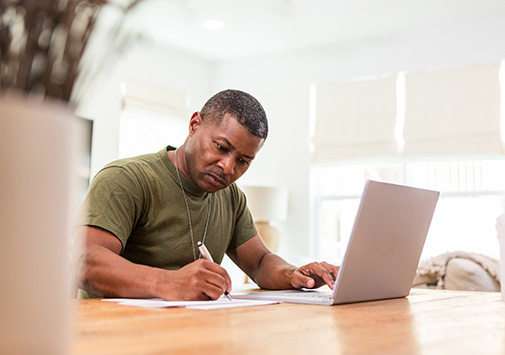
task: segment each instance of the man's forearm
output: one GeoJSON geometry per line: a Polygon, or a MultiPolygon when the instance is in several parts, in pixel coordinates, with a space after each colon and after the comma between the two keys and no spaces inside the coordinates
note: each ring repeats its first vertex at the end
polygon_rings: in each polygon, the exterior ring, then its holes
{"type": "Polygon", "coordinates": [[[154,268],[142,265],[132,263],[122,257],[107,249],[99,246],[93,246],[86,251],[79,281],[80,287],[99,296],[110,297],[130,297],[141,298],[156,297],[155,292],[156,279],[163,270],[158,270],[154,268]]]}
{"type": "Polygon", "coordinates": [[[254,279],[259,287],[267,289],[289,289],[293,288],[290,282],[292,276],[296,269],[296,267],[288,263],[279,256],[272,253],[267,253],[262,259],[259,265],[254,279]]]}

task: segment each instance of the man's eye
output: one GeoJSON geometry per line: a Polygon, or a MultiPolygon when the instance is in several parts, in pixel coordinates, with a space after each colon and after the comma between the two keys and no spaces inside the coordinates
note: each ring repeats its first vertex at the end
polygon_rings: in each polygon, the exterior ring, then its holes
{"type": "Polygon", "coordinates": [[[250,163],[246,160],[241,158],[240,160],[239,158],[239,162],[242,164],[249,165],[250,163]]]}
{"type": "Polygon", "coordinates": [[[224,151],[222,152],[227,152],[228,150],[227,148],[223,146],[218,143],[216,143],[217,146],[219,150],[224,151]]]}

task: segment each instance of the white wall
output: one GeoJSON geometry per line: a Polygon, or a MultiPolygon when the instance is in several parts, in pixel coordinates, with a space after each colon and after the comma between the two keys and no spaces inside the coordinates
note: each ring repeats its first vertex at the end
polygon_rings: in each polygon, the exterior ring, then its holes
{"type": "Polygon", "coordinates": [[[93,94],[88,94],[81,107],[82,114],[95,120],[95,132],[93,144],[92,175],[105,164],[116,158],[118,145],[119,95],[118,86],[121,78],[127,77],[188,92],[192,98],[192,111],[198,110],[213,93],[226,88],[237,88],[251,93],[263,104],[270,121],[270,133],[265,145],[250,169],[239,182],[243,184],[286,185],[290,193],[289,219],[281,228],[284,234],[280,249],[281,255],[294,262],[299,262],[299,256],[309,255],[309,172],[310,156],[308,148],[309,110],[309,86],[315,82],[340,80],[377,74],[444,68],[505,59],[505,15],[485,18],[412,29],[405,32],[306,50],[236,59],[213,63],[149,43],[138,44],[122,58],[114,70],[104,73],[93,94]]]}

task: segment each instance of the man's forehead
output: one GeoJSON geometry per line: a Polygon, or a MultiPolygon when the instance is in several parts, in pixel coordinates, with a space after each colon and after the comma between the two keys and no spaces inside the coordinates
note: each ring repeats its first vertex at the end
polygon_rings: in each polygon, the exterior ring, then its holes
{"type": "Polygon", "coordinates": [[[239,150],[241,154],[248,156],[252,159],[262,146],[264,141],[264,140],[252,134],[248,129],[237,122],[232,128],[228,125],[218,125],[214,126],[214,129],[210,129],[209,133],[213,139],[223,144],[226,144],[228,148],[239,150]]]}

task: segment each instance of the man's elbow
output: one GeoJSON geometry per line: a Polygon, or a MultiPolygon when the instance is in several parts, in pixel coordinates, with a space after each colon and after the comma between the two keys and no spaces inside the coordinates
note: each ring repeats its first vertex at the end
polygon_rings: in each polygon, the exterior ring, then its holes
{"type": "Polygon", "coordinates": [[[97,290],[96,283],[99,278],[99,271],[101,267],[99,262],[100,258],[101,248],[98,246],[86,246],[80,253],[76,261],[74,282],[77,288],[81,289],[94,294],[98,294],[97,290]]]}

